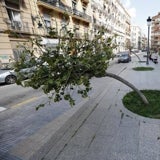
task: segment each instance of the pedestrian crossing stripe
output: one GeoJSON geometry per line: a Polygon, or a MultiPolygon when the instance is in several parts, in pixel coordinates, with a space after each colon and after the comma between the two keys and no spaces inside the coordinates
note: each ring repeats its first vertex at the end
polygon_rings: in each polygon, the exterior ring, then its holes
{"type": "Polygon", "coordinates": [[[0,112],[6,110],[6,108],[2,107],[0,107],[0,112]]]}

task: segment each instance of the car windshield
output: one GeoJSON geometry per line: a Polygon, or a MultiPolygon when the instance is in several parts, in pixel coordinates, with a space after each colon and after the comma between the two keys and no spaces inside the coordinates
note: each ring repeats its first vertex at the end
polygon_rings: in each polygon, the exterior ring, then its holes
{"type": "Polygon", "coordinates": [[[121,54],[120,56],[123,57],[127,57],[129,55],[125,54],[121,54]]]}
{"type": "Polygon", "coordinates": [[[7,63],[8,64],[2,64],[0,67],[1,70],[12,70],[13,69],[12,65],[7,63]]]}

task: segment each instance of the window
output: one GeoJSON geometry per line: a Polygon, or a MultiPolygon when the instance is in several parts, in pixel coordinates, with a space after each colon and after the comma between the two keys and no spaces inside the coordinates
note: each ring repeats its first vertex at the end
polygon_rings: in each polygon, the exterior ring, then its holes
{"type": "Polygon", "coordinates": [[[69,18],[67,18],[64,14],[61,20],[61,26],[62,28],[67,26],[67,25],[69,22],[69,18]]]}
{"type": "Polygon", "coordinates": [[[11,27],[14,29],[20,29],[22,26],[21,20],[20,9],[19,11],[20,7],[19,4],[19,0],[11,0],[13,1],[9,0],[6,0],[5,2],[8,15],[9,19],[11,22],[11,27]]]}
{"type": "Polygon", "coordinates": [[[76,9],[77,2],[74,0],[72,0],[72,8],[75,9],[76,9]]]}
{"type": "Polygon", "coordinates": [[[11,22],[11,27],[14,29],[20,29],[22,26],[20,14],[20,12],[14,10],[8,9],[7,8],[8,15],[11,22]]]}
{"type": "Polygon", "coordinates": [[[83,13],[86,13],[86,7],[83,7],[83,13]]]}
{"type": "MultiPolygon", "coordinates": [[[[87,8],[87,4],[83,2],[82,3],[82,7],[83,13],[86,13],[87,8]]],[[[93,10],[95,10],[94,8],[93,10]]]]}
{"type": "Polygon", "coordinates": [[[42,15],[44,16],[44,19],[45,25],[48,29],[49,28],[51,27],[51,16],[47,14],[42,15]]]}
{"type": "Polygon", "coordinates": [[[11,22],[18,21],[16,22],[21,22],[20,13],[20,12],[14,10],[8,9],[7,10],[9,18],[11,21],[11,22]]]}
{"type": "Polygon", "coordinates": [[[110,9],[108,9],[108,15],[110,13],[110,9]]]}

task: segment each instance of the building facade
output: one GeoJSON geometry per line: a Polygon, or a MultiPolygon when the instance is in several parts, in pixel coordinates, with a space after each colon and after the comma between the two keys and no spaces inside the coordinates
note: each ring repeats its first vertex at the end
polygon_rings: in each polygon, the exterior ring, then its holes
{"type": "Polygon", "coordinates": [[[66,31],[66,27],[75,31],[76,38],[82,38],[88,34],[91,29],[90,27],[91,21],[91,6],[89,0],[0,0],[0,32],[1,36],[0,43],[0,61],[3,63],[9,63],[10,58],[18,59],[19,55],[21,51],[17,49],[17,45],[22,45],[29,40],[29,38],[33,37],[37,35],[41,35],[43,39],[43,43],[56,43],[56,36],[55,39],[49,39],[48,34],[51,28],[54,28],[58,36],[62,35],[66,31]]]}
{"type": "Polygon", "coordinates": [[[160,11],[158,14],[152,17],[152,21],[151,32],[151,47],[154,51],[156,49],[160,50],[160,11]]]}
{"type": "Polygon", "coordinates": [[[106,29],[105,37],[109,37],[115,35],[116,35],[115,42],[117,44],[117,48],[114,51],[115,53],[126,50],[126,43],[130,42],[130,34],[131,18],[128,12],[127,11],[120,2],[119,0],[92,0],[91,7],[93,12],[92,23],[92,29],[95,34],[99,27],[104,27],[105,31],[106,29]]]}
{"type": "Polygon", "coordinates": [[[142,50],[146,50],[147,48],[147,38],[145,34],[143,33],[142,32],[141,43],[141,48],[142,50]]]}
{"type": "Polygon", "coordinates": [[[3,63],[8,63],[11,58],[12,58],[16,59],[18,56],[17,45],[22,44],[27,41],[28,41],[29,37],[33,34],[32,26],[31,11],[31,7],[30,9],[31,3],[29,0],[1,0],[0,3],[0,37],[1,35],[0,42],[0,61],[3,63]]]}
{"type": "Polygon", "coordinates": [[[91,29],[90,25],[91,23],[91,2],[90,4],[89,0],[49,0],[51,1],[43,0],[38,0],[37,3],[38,8],[38,12],[35,14],[35,18],[38,15],[42,24],[42,28],[46,28],[45,29],[52,27],[56,28],[57,31],[59,35],[64,33],[65,31],[65,26],[68,30],[69,29],[76,31],[75,35],[76,33],[77,38],[82,38],[87,34],[88,34],[91,29]]]}
{"type": "Polygon", "coordinates": [[[130,16],[119,0],[0,0],[0,32],[1,36],[0,43],[0,61],[3,63],[9,63],[10,59],[14,59],[17,60],[21,54],[21,50],[17,48],[17,45],[24,45],[29,39],[38,35],[42,37],[43,45],[48,43],[52,44],[57,43],[57,37],[61,36],[66,33],[67,30],[71,30],[75,32],[76,38],[83,38],[87,36],[92,39],[97,31],[101,27],[105,28],[105,37],[116,35],[115,41],[118,46],[115,51],[116,52],[126,50],[126,44],[130,39],[130,16]],[[53,29],[55,34],[51,37],[49,37],[49,32],[53,29]]]}
{"type": "Polygon", "coordinates": [[[142,32],[140,27],[135,25],[132,25],[131,28],[131,45],[133,49],[138,50],[142,49],[142,32]]]}

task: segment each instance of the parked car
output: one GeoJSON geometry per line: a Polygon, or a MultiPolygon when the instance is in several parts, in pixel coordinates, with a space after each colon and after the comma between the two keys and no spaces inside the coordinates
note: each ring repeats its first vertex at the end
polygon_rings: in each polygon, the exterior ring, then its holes
{"type": "Polygon", "coordinates": [[[0,71],[0,83],[12,84],[16,82],[17,76],[16,78],[16,74],[13,69],[7,68],[1,68],[0,71]]]}
{"type": "Polygon", "coordinates": [[[118,63],[127,63],[131,61],[131,57],[129,53],[130,52],[121,52],[119,58],[118,59],[118,63]]]}
{"type": "MultiPolygon", "coordinates": [[[[10,64],[6,64],[3,66],[1,66],[0,71],[0,83],[12,84],[16,82],[18,74],[17,76],[17,74],[10,64]]],[[[23,75],[23,79],[26,79],[31,77],[36,69],[36,67],[31,67],[29,68],[24,68],[19,71],[19,73],[22,73],[23,75]]]]}

